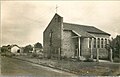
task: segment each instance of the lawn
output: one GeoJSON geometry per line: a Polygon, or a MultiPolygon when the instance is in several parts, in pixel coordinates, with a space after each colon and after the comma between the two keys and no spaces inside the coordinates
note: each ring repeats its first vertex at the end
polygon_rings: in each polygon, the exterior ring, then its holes
{"type": "Polygon", "coordinates": [[[78,75],[87,76],[105,76],[114,75],[112,76],[116,75],[119,75],[120,73],[120,65],[118,64],[113,63],[101,62],[97,63],[99,62],[80,62],[66,61],[58,61],[54,62],[53,66],[55,66],[57,68],[61,68],[69,70],[69,71],[78,75]]]}

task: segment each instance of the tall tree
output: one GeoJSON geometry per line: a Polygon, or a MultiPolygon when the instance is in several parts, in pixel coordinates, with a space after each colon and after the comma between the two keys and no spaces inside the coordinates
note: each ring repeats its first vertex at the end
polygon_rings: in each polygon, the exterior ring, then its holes
{"type": "Polygon", "coordinates": [[[120,59],[120,35],[117,35],[116,38],[115,38],[110,41],[109,42],[108,46],[107,44],[106,47],[108,50],[112,49],[113,51],[113,56],[115,57],[119,57],[120,59]]]}
{"type": "Polygon", "coordinates": [[[38,42],[33,46],[36,48],[42,48],[42,44],[38,42]]]}
{"type": "Polygon", "coordinates": [[[120,35],[116,35],[118,36],[112,41],[115,43],[114,46],[114,54],[115,56],[120,58],[120,35]]]}
{"type": "Polygon", "coordinates": [[[30,45],[28,45],[24,47],[24,53],[28,53],[33,50],[33,47],[30,45]]]}

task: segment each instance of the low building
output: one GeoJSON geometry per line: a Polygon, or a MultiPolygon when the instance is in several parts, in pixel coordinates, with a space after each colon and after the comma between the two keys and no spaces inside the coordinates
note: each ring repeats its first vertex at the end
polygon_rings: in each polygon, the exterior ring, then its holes
{"type": "Polygon", "coordinates": [[[17,45],[12,45],[11,48],[11,52],[17,55],[20,55],[21,51],[21,48],[17,45]]]}

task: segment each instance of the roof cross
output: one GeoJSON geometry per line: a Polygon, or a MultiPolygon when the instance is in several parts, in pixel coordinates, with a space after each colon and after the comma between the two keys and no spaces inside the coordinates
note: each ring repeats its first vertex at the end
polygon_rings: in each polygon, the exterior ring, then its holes
{"type": "Polygon", "coordinates": [[[58,6],[56,4],[56,14],[58,10],[58,6]]]}

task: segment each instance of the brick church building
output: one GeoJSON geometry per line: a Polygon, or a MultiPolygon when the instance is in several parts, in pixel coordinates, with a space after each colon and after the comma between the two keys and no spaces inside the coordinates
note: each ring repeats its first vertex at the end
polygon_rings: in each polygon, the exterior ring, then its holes
{"type": "Polygon", "coordinates": [[[52,57],[56,58],[63,57],[71,58],[82,57],[80,56],[87,58],[95,58],[97,53],[97,49],[99,49],[99,58],[108,58],[108,56],[109,52],[105,49],[105,45],[108,44],[108,40],[110,36],[111,35],[93,26],[89,26],[76,24],[68,23],[63,22],[63,17],[62,17],[56,13],[50,22],[47,27],[44,31],[43,36],[43,43],[45,55],[47,57],[52,57]]]}

